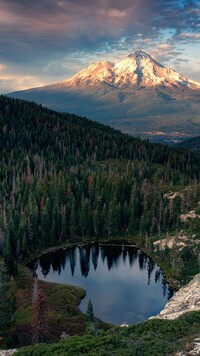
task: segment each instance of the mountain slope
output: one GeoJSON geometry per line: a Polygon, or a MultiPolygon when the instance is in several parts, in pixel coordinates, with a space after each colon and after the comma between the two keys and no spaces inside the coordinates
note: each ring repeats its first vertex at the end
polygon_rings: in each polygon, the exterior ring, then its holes
{"type": "Polygon", "coordinates": [[[200,136],[196,137],[194,137],[190,139],[186,140],[185,140],[182,142],[176,145],[178,147],[182,147],[190,149],[194,151],[200,152],[200,136]]]}
{"type": "Polygon", "coordinates": [[[200,133],[200,83],[188,79],[175,71],[160,64],[145,52],[138,51],[115,64],[107,61],[102,61],[95,63],[84,69],[73,77],[62,82],[38,88],[12,93],[8,96],[35,101],[57,111],[72,112],[80,115],[84,115],[90,118],[110,125],[124,132],[136,135],[147,136],[151,139],[159,140],[168,139],[172,140],[182,137],[194,136],[194,134],[200,133]]]}

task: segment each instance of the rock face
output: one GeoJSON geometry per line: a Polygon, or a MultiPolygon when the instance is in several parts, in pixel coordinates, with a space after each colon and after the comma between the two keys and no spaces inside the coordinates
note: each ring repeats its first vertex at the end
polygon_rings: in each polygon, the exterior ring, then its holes
{"type": "MultiPolygon", "coordinates": [[[[200,311],[200,274],[197,274],[190,282],[190,283],[180,289],[170,300],[165,307],[158,316],[153,317],[150,319],[157,318],[166,319],[170,320],[175,319],[187,312],[200,311]]],[[[175,354],[175,356],[196,356],[200,355],[200,335],[192,342],[190,346],[190,351],[185,351],[183,350],[175,354]]]]}
{"type": "Polygon", "coordinates": [[[186,312],[196,311],[200,311],[200,274],[198,274],[191,280],[189,284],[181,288],[170,300],[165,307],[160,313],[158,316],[154,317],[155,318],[169,319],[170,320],[174,319],[178,317],[186,312]]]}

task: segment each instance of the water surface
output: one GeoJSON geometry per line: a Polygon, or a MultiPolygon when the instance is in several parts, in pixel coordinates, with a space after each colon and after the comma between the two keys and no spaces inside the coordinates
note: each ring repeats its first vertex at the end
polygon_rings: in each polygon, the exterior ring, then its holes
{"type": "Polygon", "coordinates": [[[86,290],[86,297],[81,301],[80,309],[85,313],[87,309],[88,299],[92,300],[95,315],[101,319],[112,324],[119,325],[123,323],[132,324],[139,322],[151,316],[158,314],[165,305],[167,301],[173,294],[173,290],[169,288],[162,271],[159,266],[155,263],[141,251],[132,246],[105,246],[94,245],[92,246],[81,246],[57,251],[43,255],[36,263],[35,269],[39,279],[57,283],[77,285],[86,290]]]}

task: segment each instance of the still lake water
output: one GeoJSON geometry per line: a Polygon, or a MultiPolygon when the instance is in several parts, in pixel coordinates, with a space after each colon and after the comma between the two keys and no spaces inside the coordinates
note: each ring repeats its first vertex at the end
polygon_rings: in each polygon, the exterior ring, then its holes
{"type": "Polygon", "coordinates": [[[64,284],[78,285],[86,290],[86,296],[82,301],[79,308],[85,313],[87,309],[88,299],[92,300],[95,316],[107,322],[118,325],[123,323],[132,324],[139,322],[159,313],[173,294],[173,290],[167,284],[162,271],[158,265],[141,251],[131,246],[90,245],[92,246],[80,246],[68,249],[57,251],[43,255],[35,264],[34,267],[39,279],[64,284]]]}

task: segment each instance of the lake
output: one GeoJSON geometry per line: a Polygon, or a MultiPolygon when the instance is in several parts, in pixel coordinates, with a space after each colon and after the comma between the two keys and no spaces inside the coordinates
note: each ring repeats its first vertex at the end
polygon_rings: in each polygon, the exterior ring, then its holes
{"type": "Polygon", "coordinates": [[[173,294],[174,292],[169,286],[161,269],[155,262],[141,251],[133,246],[121,245],[92,245],[88,246],[79,246],[67,249],[60,250],[43,255],[35,263],[34,268],[40,280],[65,284],[78,285],[86,290],[86,296],[82,301],[79,308],[86,313],[89,298],[92,302],[95,316],[106,322],[118,325],[123,323],[132,324],[139,322],[159,313],[173,294]]]}

